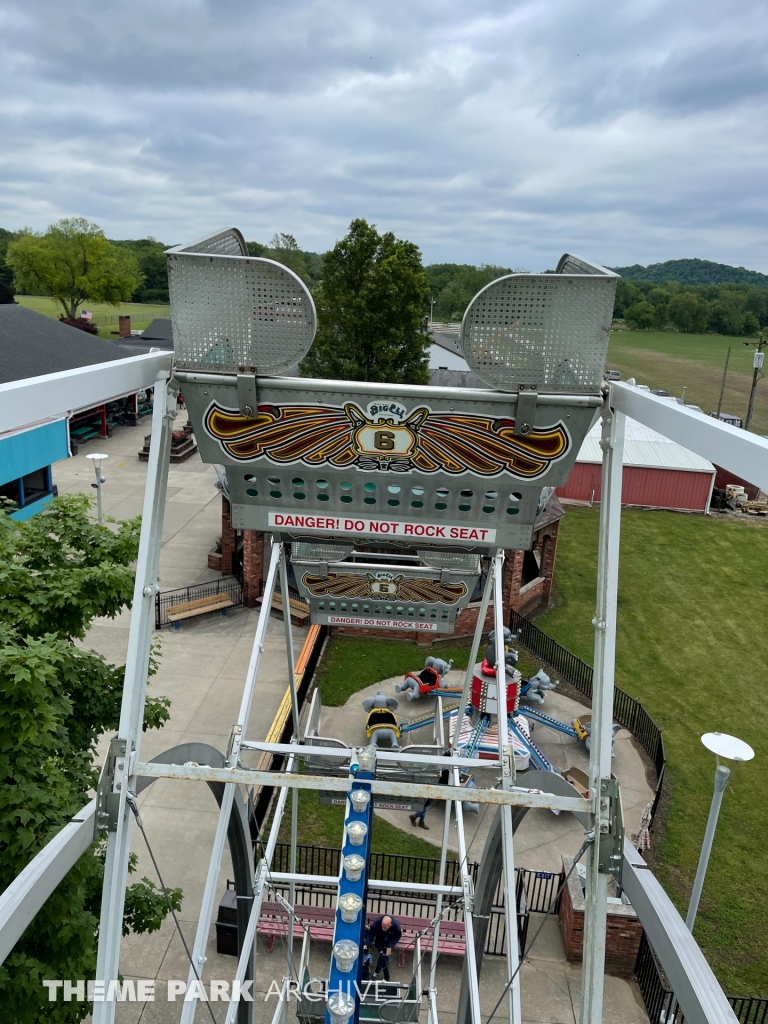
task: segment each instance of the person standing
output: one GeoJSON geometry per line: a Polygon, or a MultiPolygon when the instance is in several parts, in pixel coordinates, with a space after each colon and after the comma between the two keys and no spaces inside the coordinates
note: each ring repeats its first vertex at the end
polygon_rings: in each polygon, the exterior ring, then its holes
{"type": "Polygon", "coordinates": [[[418,826],[429,831],[429,827],[425,821],[426,812],[432,803],[432,799],[426,799],[421,810],[421,811],[410,814],[409,817],[411,822],[414,826],[418,826]]]}
{"type": "Polygon", "coordinates": [[[382,972],[385,981],[390,981],[389,962],[390,953],[401,937],[401,928],[398,921],[389,915],[383,915],[374,919],[368,930],[368,945],[376,948],[379,955],[374,974],[375,981],[382,972]]]}

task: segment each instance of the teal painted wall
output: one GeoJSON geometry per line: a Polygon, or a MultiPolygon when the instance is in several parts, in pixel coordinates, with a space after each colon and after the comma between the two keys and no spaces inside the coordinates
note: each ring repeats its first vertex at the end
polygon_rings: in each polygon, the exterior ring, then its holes
{"type": "Polygon", "coordinates": [[[0,484],[3,484],[66,458],[69,456],[66,420],[43,424],[25,431],[0,438],[0,484]]]}
{"type": "Polygon", "coordinates": [[[27,520],[37,513],[43,510],[46,505],[51,502],[53,498],[53,494],[48,494],[10,514],[10,518],[19,521],[27,520]]]}

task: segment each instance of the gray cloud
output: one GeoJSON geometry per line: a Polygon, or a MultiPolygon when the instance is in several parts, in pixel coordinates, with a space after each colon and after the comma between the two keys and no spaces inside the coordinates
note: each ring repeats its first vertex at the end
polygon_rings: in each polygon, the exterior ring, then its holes
{"type": "Polygon", "coordinates": [[[2,2],[0,9],[0,225],[43,227],[58,216],[78,214],[97,220],[113,238],[152,234],[170,243],[196,236],[225,222],[240,225],[249,238],[268,239],[277,230],[292,231],[306,248],[325,249],[360,215],[419,243],[427,259],[495,262],[544,269],[567,247],[615,265],[694,255],[766,269],[766,24],[764,4],[621,0],[585,5],[574,0],[389,2],[238,0],[139,0],[102,5],[93,0],[2,2]]]}

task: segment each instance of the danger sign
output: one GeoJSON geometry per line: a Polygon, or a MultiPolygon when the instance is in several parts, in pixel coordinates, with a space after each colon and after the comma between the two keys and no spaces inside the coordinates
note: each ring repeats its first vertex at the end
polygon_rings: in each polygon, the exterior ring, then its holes
{"type": "Polygon", "coordinates": [[[383,619],[360,616],[336,615],[327,615],[327,621],[328,625],[342,625],[362,627],[430,631],[437,631],[437,623],[423,621],[383,619]]]}
{"type": "Polygon", "coordinates": [[[356,536],[380,536],[416,539],[494,543],[496,536],[496,529],[474,527],[455,524],[443,524],[408,522],[385,519],[368,519],[349,517],[328,516],[312,513],[306,514],[273,512],[268,515],[269,527],[295,530],[299,529],[325,533],[344,534],[356,536]]]}

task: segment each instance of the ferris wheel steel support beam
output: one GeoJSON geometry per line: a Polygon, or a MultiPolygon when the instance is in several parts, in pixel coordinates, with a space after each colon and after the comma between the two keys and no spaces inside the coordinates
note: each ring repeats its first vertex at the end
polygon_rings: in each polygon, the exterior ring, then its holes
{"type": "Polygon", "coordinates": [[[691,410],[624,383],[613,383],[610,387],[610,402],[613,409],[643,423],[672,440],[768,492],[768,439],[691,410]]]}
{"type": "Polygon", "coordinates": [[[468,665],[458,709],[454,734],[451,745],[452,752],[456,754],[462,724],[469,701],[474,670],[478,655],[492,590],[491,568],[488,574],[483,590],[480,608],[478,613],[468,665]]]}
{"type": "Polygon", "coordinates": [[[160,379],[168,379],[171,368],[171,352],[156,352],[72,369],[0,384],[0,434],[10,431],[16,431],[46,420],[61,418],[76,410],[90,408],[149,387],[155,386],[160,379]]]}
{"type": "MultiPolygon", "coordinates": [[[[443,892],[438,892],[436,899],[435,922],[431,955],[429,987],[430,991],[435,990],[436,980],[436,969],[439,952],[439,932],[442,919],[443,899],[443,892]]],[[[453,805],[450,801],[445,804],[443,834],[441,848],[438,886],[443,887],[445,883],[445,875],[453,805]]],[[[428,1024],[437,1024],[436,1006],[431,999],[429,1005],[429,1017],[428,1024]]],[[[371,884],[369,879],[369,889],[371,884]]]]}
{"type": "MultiPolygon", "coordinates": [[[[116,762],[113,793],[119,795],[116,831],[108,832],[96,971],[96,979],[105,981],[105,991],[109,991],[109,981],[117,980],[130,849],[132,815],[128,813],[126,799],[129,789],[135,793],[135,780],[131,766],[139,757],[154,615],[154,597],[158,590],[157,583],[176,396],[177,392],[165,375],[160,375],[155,386],[151,439],[127,653],[118,737],[125,745],[125,756],[116,762]]],[[[117,1004],[112,1000],[94,1004],[93,1024],[112,1024],[117,1004]]]]}
{"type": "MultiPolygon", "coordinates": [[[[264,855],[256,870],[254,885],[254,896],[251,912],[245,932],[233,984],[233,991],[239,991],[246,977],[253,949],[253,978],[256,979],[256,946],[255,941],[264,895],[264,889],[268,879],[273,878],[270,868],[277,842],[288,794],[288,789],[281,789],[264,855]]],[[[228,1006],[224,1024],[232,1024],[238,1011],[238,1003],[234,1000],[228,1006]]],[[[297,755],[291,754],[286,767],[289,772],[294,771],[297,755]]]]}
{"type": "MultiPolygon", "coordinates": [[[[462,801],[457,800],[455,804],[457,837],[457,841],[464,908],[466,958],[465,962],[467,973],[471,1024],[483,1024],[480,1003],[478,973],[475,952],[473,916],[470,908],[472,903],[473,887],[467,866],[467,857],[466,840],[464,828],[462,801]]],[[[460,771],[457,766],[452,773],[452,785],[460,789],[460,771]]]]}
{"type": "MultiPolygon", "coordinates": [[[[509,1024],[521,1024],[521,1010],[515,864],[514,855],[514,832],[511,806],[507,805],[501,808],[503,862],[504,870],[505,906],[507,960],[509,978],[513,979],[507,993],[509,1024]]],[[[494,637],[496,656],[496,671],[498,706],[498,731],[503,790],[509,792],[515,784],[515,770],[513,752],[509,744],[508,709],[508,691],[504,643],[504,624],[503,581],[504,552],[499,548],[494,559],[494,637]]]]}
{"type": "Polygon", "coordinates": [[[580,1021],[584,1024],[600,1024],[602,1019],[604,984],[608,872],[600,870],[600,833],[609,829],[609,798],[601,796],[601,782],[611,778],[611,765],[617,610],[623,460],[626,416],[622,413],[613,411],[606,400],[602,415],[602,498],[600,508],[596,610],[593,622],[595,630],[595,649],[592,706],[593,711],[590,758],[590,791],[593,798],[593,818],[594,840],[588,850],[580,1021]]]}
{"type": "MultiPolygon", "coordinates": [[[[292,743],[298,744],[300,739],[299,711],[296,680],[287,562],[285,545],[280,544],[280,562],[279,566],[286,648],[288,667],[293,729],[292,743]]],[[[291,821],[289,869],[293,874],[296,870],[299,793],[295,790],[291,790],[291,821]]],[[[289,926],[288,935],[292,937],[286,942],[287,970],[289,978],[294,976],[293,941],[295,915],[293,909],[295,901],[295,884],[292,880],[289,885],[289,901],[291,908],[289,915],[289,926]]]]}
{"type": "MultiPolygon", "coordinates": [[[[259,615],[239,713],[230,740],[230,748],[227,752],[227,767],[234,769],[239,764],[240,746],[247,728],[271,609],[282,545],[273,543],[261,609],[259,615]]],[[[195,968],[201,977],[206,957],[206,949],[226,838],[228,822],[234,799],[236,782],[225,785],[206,881],[192,954],[193,964],[189,967],[187,987],[188,993],[196,979],[195,968]]],[[[196,997],[185,999],[179,1024],[193,1024],[198,1001],[196,997]]]]}

